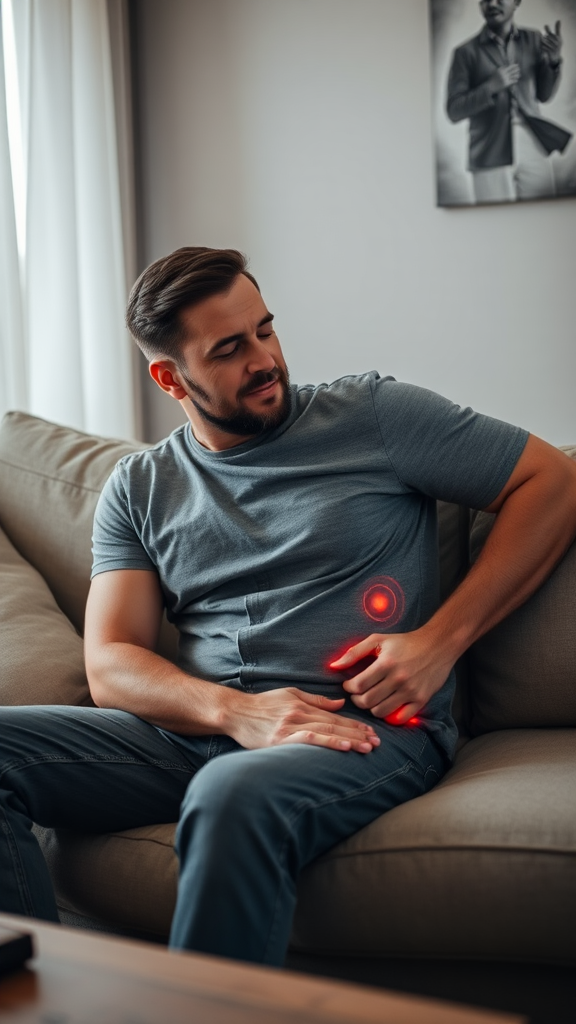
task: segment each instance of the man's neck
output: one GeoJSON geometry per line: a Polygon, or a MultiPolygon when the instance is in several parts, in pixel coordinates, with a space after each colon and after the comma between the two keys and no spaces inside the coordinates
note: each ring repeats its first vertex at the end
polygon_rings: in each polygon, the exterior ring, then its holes
{"type": "Polygon", "coordinates": [[[489,27],[489,31],[495,36],[499,37],[504,43],[507,43],[511,35],[514,31],[514,23],[512,18],[507,22],[499,26],[493,28],[489,27]]]}

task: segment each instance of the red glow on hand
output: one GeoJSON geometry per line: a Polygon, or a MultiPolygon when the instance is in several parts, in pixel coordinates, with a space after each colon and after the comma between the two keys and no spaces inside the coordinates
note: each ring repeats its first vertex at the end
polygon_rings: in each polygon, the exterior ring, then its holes
{"type": "Polygon", "coordinates": [[[351,648],[361,641],[362,637],[357,637],[349,640],[343,648],[339,651],[335,657],[331,657],[326,666],[330,669],[339,668],[337,662],[346,655],[351,648]]]}
{"type": "Polygon", "coordinates": [[[402,708],[401,706],[389,715],[384,718],[386,722],[394,726],[407,726],[412,727],[420,725],[420,722],[417,716],[413,716],[405,722],[401,722],[402,708]]]}
{"type": "Polygon", "coordinates": [[[374,621],[392,626],[399,622],[404,612],[405,600],[403,591],[398,582],[391,577],[382,576],[373,580],[364,592],[363,599],[363,609],[366,615],[374,621]]]}

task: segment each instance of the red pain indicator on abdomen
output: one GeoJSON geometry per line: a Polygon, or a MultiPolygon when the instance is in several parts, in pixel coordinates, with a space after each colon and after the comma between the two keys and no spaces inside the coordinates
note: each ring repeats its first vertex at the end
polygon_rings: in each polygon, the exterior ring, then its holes
{"type": "Polygon", "coordinates": [[[373,579],[363,594],[363,609],[367,616],[372,620],[390,627],[398,623],[404,614],[405,602],[404,593],[398,582],[387,575],[373,579]]]}

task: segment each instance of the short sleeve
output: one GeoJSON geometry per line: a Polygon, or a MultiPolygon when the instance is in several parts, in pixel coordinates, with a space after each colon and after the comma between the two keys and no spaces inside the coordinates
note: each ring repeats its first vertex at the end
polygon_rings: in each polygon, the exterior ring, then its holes
{"type": "Polygon", "coordinates": [[[375,410],[385,451],[398,478],[407,486],[434,498],[484,509],[496,498],[507,482],[524,448],[529,435],[524,429],[459,406],[431,391],[387,378],[375,378],[372,389],[375,410]]]}
{"type": "Polygon", "coordinates": [[[146,552],[134,526],[125,489],[123,483],[119,463],[106,483],[97,504],[94,519],[92,544],[93,560],[91,577],[103,572],[120,569],[133,569],[152,570],[156,568],[146,552]]]}

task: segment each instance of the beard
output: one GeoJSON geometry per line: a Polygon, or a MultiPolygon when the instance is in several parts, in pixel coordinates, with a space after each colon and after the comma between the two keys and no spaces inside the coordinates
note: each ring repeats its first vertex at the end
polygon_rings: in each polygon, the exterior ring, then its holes
{"type": "Polygon", "coordinates": [[[229,411],[224,415],[217,415],[205,407],[200,401],[211,403],[210,395],[181,370],[181,375],[189,390],[188,397],[201,416],[208,422],[222,431],[240,436],[255,436],[275,428],[285,421],[291,410],[291,397],[288,371],[278,367],[273,372],[261,371],[253,375],[249,384],[238,392],[238,400],[252,391],[278,379],[282,389],[282,399],[280,405],[269,412],[252,413],[243,407],[240,400],[235,406],[231,405],[229,411]]]}

